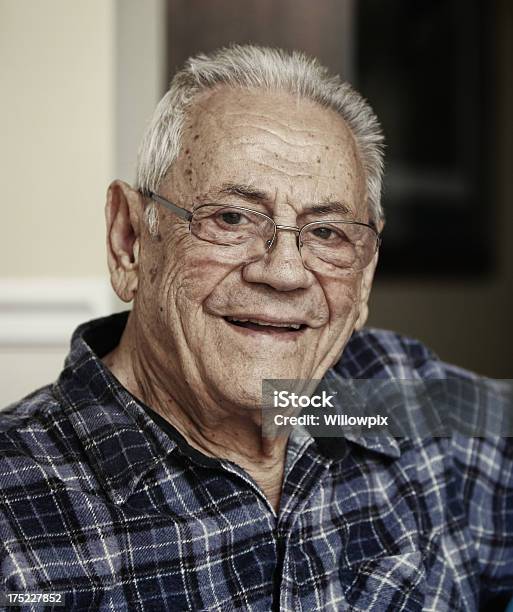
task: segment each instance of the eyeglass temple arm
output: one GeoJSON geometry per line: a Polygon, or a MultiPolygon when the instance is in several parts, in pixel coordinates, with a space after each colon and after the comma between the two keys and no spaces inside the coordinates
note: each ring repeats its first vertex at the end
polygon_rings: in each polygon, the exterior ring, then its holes
{"type": "Polygon", "coordinates": [[[188,221],[192,220],[192,213],[187,210],[177,206],[171,202],[160,196],[152,192],[149,192],[148,195],[151,199],[167,208],[174,213],[180,217],[188,221]]]}

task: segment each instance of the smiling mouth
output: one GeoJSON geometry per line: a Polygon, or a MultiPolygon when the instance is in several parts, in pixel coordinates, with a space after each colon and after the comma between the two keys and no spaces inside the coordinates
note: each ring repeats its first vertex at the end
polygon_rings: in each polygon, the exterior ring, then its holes
{"type": "Polygon", "coordinates": [[[308,327],[306,324],[293,322],[271,323],[254,319],[238,319],[238,318],[226,316],[222,318],[230,325],[262,333],[292,333],[296,334],[301,332],[308,327]]]}

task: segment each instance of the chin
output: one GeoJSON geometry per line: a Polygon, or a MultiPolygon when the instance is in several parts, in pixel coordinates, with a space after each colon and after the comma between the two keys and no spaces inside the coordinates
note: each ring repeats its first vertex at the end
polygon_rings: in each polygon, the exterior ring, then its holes
{"type": "Polygon", "coordinates": [[[300,378],[310,378],[303,374],[298,366],[286,365],[282,363],[255,363],[254,366],[246,362],[242,367],[236,363],[230,366],[225,365],[222,380],[210,378],[208,385],[211,390],[216,390],[215,393],[222,403],[226,403],[246,409],[260,409],[262,405],[262,384],[263,380],[277,379],[282,380],[294,380],[300,378]]]}

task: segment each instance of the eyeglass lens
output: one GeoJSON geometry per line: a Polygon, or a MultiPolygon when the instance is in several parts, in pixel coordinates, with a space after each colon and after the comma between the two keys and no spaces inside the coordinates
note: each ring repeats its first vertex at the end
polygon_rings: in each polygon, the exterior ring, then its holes
{"type": "MultiPolygon", "coordinates": [[[[249,263],[263,257],[275,233],[275,224],[269,217],[260,213],[232,206],[204,205],[195,210],[191,224],[191,231],[196,237],[224,248],[220,254],[224,259],[249,263]]],[[[377,248],[377,235],[369,226],[333,221],[319,222],[307,224],[300,233],[299,244],[301,255],[305,266],[313,271],[332,273],[336,271],[362,270],[369,264],[377,248]]]]}

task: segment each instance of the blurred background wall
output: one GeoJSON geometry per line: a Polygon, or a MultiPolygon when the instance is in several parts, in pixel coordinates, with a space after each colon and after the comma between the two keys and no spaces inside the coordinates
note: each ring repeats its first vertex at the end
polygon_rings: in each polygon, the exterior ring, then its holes
{"type": "Polygon", "coordinates": [[[0,173],[2,180],[2,229],[0,245],[0,406],[57,377],[68,349],[71,332],[80,322],[121,308],[110,287],[106,265],[103,208],[107,186],[117,176],[131,181],[138,142],[147,120],[164,89],[164,3],[159,0],[92,0],[73,2],[66,0],[0,0],[0,66],[2,93],[0,97],[0,173]]]}
{"type": "MultiPolygon", "coordinates": [[[[439,14],[404,13],[402,0],[378,3],[367,0],[144,0],[91,0],[71,3],[66,0],[0,0],[0,59],[2,78],[1,114],[2,236],[0,247],[0,403],[5,403],[56,377],[67,348],[70,330],[79,322],[119,308],[107,281],[102,210],[107,185],[115,177],[132,182],[137,145],[145,125],[174,70],[190,54],[233,42],[251,42],[304,49],[357,85],[370,99],[384,123],[389,142],[389,177],[385,194],[389,209],[382,264],[378,272],[371,304],[370,325],[390,328],[421,339],[447,360],[494,377],[511,378],[513,358],[511,315],[513,308],[513,121],[511,113],[513,106],[513,4],[506,0],[488,3],[485,25],[480,24],[482,1],[452,2],[452,14],[438,1],[439,14]],[[405,164],[398,152],[409,151],[394,134],[393,97],[381,94],[396,92],[418,78],[421,67],[426,73],[426,93],[435,73],[445,71],[448,104],[452,109],[451,121],[467,139],[457,140],[452,132],[431,141],[429,162],[439,178],[448,166],[460,182],[434,178],[419,165],[402,173],[405,164]],[[440,41],[457,40],[454,80],[430,45],[440,26],[440,41]],[[418,49],[419,64],[403,62],[410,49],[418,49]],[[433,218],[447,218],[443,231],[433,224],[433,218]],[[389,24],[381,12],[384,6],[390,7],[389,24]],[[391,74],[380,85],[379,76],[391,74]]],[[[425,124],[434,118],[409,98],[419,135],[432,133],[425,124]]],[[[416,129],[408,124],[409,138],[416,129]]]]}

